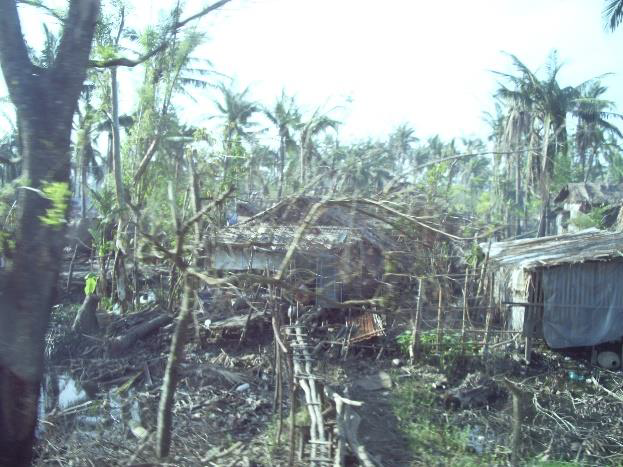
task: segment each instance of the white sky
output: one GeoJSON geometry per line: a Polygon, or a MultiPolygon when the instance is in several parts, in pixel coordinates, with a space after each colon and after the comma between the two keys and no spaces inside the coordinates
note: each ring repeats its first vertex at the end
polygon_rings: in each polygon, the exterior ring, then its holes
{"type": "MultiPolygon", "coordinates": [[[[542,66],[551,50],[556,48],[564,65],[560,75],[561,85],[573,85],[606,72],[616,73],[604,81],[609,88],[609,97],[623,113],[623,27],[614,34],[604,31],[602,13],[605,1],[583,0],[453,0],[442,2],[399,0],[234,0],[221,10],[201,20],[198,26],[209,34],[211,40],[200,50],[200,56],[210,59],[217,71],[235,77],[240,87],[250,86],[251,97],[266,105],[272,104],[284,87],[309,113],[320,105],[326,110],[339,107],[331,114],[345,122],[339,134],[341,139],[383,138],[398,124],[406,122],[413,126],[421,139],[438,133],[444,138],[467,136],[486,137],[488,130],[482,119],[483,111],[492,111],[497,78],[489,70],[512,71],[510,60],[502,51],[512,52],[533,70],[542,66]]],[[[131,19],[143,24],[156,20],[160,8],[172,4],[170,0],[148,2],[136,1],[131,19]]],[[[184,110],[183,115],[198,125],[213,112],[208,91],[193,91],[200,102],[184,110]]],[[[206,1],[189,0],[185,11],[189,14],[198,10],[206,1]]],[[[133,99],[123,92],[124,106],[131,107],[133,99]]],[[[135,70],[136,79],[141,79],[141,71],[135,70]]]]}

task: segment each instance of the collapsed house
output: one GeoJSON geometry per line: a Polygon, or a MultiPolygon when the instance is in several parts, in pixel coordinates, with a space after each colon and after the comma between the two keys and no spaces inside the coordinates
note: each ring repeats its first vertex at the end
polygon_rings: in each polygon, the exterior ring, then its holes
{"type": "Polygon", "coordinates": [[[551,214],[552,225],[550,231],[559,234],[570,232],[576,232],[582,229],[582,218],[596,208],[602,209],[600,222],[603,228],[607,228],[613,226],[617,219],[623,200],[623,186],[589,182],[581,182],[579,183],[569,183],[563,187],[553,200],[555,205],[551,214]]]}
{"type": "MultiPolygon", "coordinates": [[[[300,231],[310,210],[319,200],[306,197],[299,197],[281,202],[251,216],[249,205],[244,206],[244,213],[236,217],[237,222],[218,231],[213,239],[210,267],[221,274],[251,271],[264,274],[273,274],[280,270],[292,244],[296,246],[284,272],[291,282],[301,284],[305,293],[294,299],[304,305],[313,305],[318,308],[331,309],[348,300],[359,300],[373,298],[379,290],[384,270],[385,252],[393,249],[394,243],[390,236],[384,233],[379,223],[355,210],[352,206],[331,204],[321,207],[312,221],[308,220],[304,230],[300,231]]],[[[382,334],[382,324],[379,316],[372,313],[355,314],[352,318],[359,330],[352,338],[358,339],[382,334]]]]}
{"type": "Polygon", "coordinates": [[[533,338],[543,338],[550,347],[556,349],[583,346],[594,346],[620,339],[623,334],[623,233],[597,230],[593,228],[578,232],[548,237],[499,242],[491,244],[489,253],[490,269],[494,282],[494,290],[501,309],[510,308],[507,324],[510,330],[520,332],[526,337],[526,354],[529,359],[529,349],[533,338]]]}
{"type": "Polygon", "coordinates": [[[316,220],[310,223],[299,237],[298,229],[315,200],[311,198],[300,197],[288,202],[280,203],[241,222],[223,229],[215,236],[211,267],[220,272],[263,271],[275,272],[279,270],[291,245],[296,243],[296,249],[287,267],[296,274],[313,278],[313,283],[306,284],[315,292],[315,303],[321,306],[350,299],[372,298],[383,272],[385,251],[391,249],[393,242],[390,237],[382,233],[372,221],[343,206],[327,206],[320,209],[316,220]]]}

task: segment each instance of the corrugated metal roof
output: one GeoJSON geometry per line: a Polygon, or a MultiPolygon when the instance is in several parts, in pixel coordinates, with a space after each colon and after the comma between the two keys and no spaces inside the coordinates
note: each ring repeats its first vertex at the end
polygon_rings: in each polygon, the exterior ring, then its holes
{"type": "MultiPolygon", "coordinates": [[[[623,232],[604,231],[593,228],[579,232],[547,237],[527,239],[492,243],[489,255],[492,269],[503,267],[516,267],[524,269],[533,269],[539,267],[573,263],[579,263],[592,260],[623,256],[623,232]]],[[[486,252],[488,244],[481,244],[481,248],[486,252]]]]}
{"type": "MultiPolygon", "coordinates": [[[[218,232],[215,240],[218,245],[225,245],[229,247],[239,247],[258,246],[280,252],[285,252],[293,241],[298,227],[291,225],[272,225],[260,223],[246,223],[225,228],[218,232]]],[[[305,231],[298,244],[299,250],[306,251],[330,251],[343,248],[361,242],[362,238],[357,229],[344,227],[324,226],[310,226],[305,231]]]]}

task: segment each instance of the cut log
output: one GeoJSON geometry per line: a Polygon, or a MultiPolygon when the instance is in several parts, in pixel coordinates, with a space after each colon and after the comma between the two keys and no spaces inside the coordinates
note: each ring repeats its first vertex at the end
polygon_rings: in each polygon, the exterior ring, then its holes
{"type": "Polygon", "coordinates": [[[139,340],[151,334],[163,326],[173,321],[173,319],[170,315],[163,314],[148,321],[135,326],[125,334],[112,339],[109,343],[109,348],[108,348],[110,356],[117,357],[122,355],[139,340]]]}
{"type": "Polygon", "coordinates": [[[90,335],[97,334],[99,331],[99,324],[96,316],[96,312],[99,301],[99,296],[92,294],[86,296],[84,301],[77,314],[72,326],[72,331],[75,332],[90,335]]]}

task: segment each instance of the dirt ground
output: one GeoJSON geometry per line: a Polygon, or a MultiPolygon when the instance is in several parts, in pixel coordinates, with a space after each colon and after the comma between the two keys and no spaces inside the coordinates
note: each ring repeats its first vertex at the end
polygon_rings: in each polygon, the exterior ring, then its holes
{"type": "MultiPolygon", "coordinates": [[[[362,418],[358,437],[376,463],[387,467],[419,465],[511,465],[514,421],[513,400],[504,381],[514,381],[524,394],[517,453],[519,464],[552,465],[568,462],[578,465],[621,465],[623,461],[623,375],[590,367],[586,353],[562,354],[537,347],[532,365],[526,366],[519,357],[521,349],[498,348],[495,353],[484,354],[475,347],[470,355],[458,355],[452,348],[438,352],[433,346],[425,347],[415,365],[410,365],[395,336],[351,349],[346,359],[329,352],[319,355],[315,368],[322,384],[337,388],[345,397],[364,403],[355,410],[362,418]],[[380,346],[385,348],[379,359],[380,346]]],[[[240,344],[239,335],[202,330],[198,341],[192,330],[175,397],[171,456],[165,460],[155,457],[155,430],[160,390],[174,322],[141,340],[123,355],[112,358],[98,338],[79,339],[68,330],[77,306],[67,305],[55,309],[48,345],[48,368],[41,404],[37,466],[275,466],[288,465],[287,421],[284,425],[280,443],[276,443],[277,423],[275,414],[272,331],[268,319],[258,319],[240,344]]],[[[147,311],[123,316],[100,315],[108,336],[119,335],[163,310],[153,307],[147,311]]],[[[309,465],[308,450],[296,465],[309,465]]],[[[352,453],[347,456],[347,465],[358,465],[352,453]]],[[[285,415],[288,411],[287,396],[282,407],[285,415]]]]}

